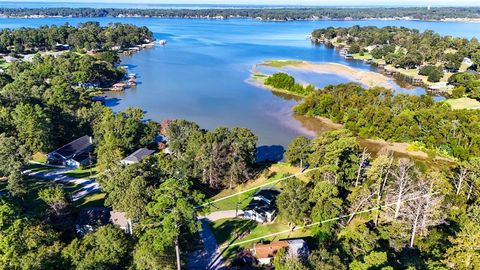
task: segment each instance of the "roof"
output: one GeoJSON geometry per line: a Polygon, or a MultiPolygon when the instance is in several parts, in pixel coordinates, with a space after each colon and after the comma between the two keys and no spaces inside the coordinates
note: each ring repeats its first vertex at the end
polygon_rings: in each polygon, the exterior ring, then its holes
{"type": "Polygon", "coordinates": [[[150,150],[146,148],[141,148],[137,150],[124,159],[122,160],[125,161],[135,162],[139,162],[141,161],[143,157],[150,155],[155,152],[154,150],[150,150]]]}
{"type": "Polygon", "coordinates": [[[83,151],[87,148],[91,146],[92,146],[92,140],[91,136],[85,135],[61,147],[54,151],[55,152],[66,158],[76,154],[83,151]]]}
{"type": "Polygon", "coordinates": [[[278,241],[268,244],[259,244],[255,245],[254,249],[255,255],[258,259],[269,258],[274,257],[278,250],[289,246],[289,242],[283,240],[282,241],[278,241]]]}
{"type": "Polygon", "coordinates": [[[88,152],[83,152],[83,153],[76,155],[72,158],[74,160],[80,163],[81,163],[86,160],[90,158],[90,153],[88,152]]]}
{"type": "Polygon", "coordinates": [[[126,217],[125,213],[123,212],[110,211],[110,221],[115,225],[117,225],[122,228],[127,228],[129,225],[129,221],[126,217]]]}
{"type": "Polygon", "coordinates": [[[256,194],[255,192],[254,197],[262,197],[269,201],[274,201],[275,199],[280,193],[278,190],[274,189],[260,189],[256,194]]]}

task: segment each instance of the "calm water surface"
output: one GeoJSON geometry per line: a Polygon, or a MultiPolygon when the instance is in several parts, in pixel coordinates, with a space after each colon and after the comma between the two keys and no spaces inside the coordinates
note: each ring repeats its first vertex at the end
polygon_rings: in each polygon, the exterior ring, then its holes
{"type": "MultiPolygon", "coordinates": [[[[371,68],[361,62],[343,60],[334,50],[312,44],[304,38],[315,28],[332,26],[373,25],[380,26],[395,25],[416,28],[423,30],[430,29],[443,34],[466,37],[480,37],[480,24],[470,23],[450,23],[407,21],[347,21],[263,22],[243,19],[218,21],[212,20],[138,18],[46,18],[44,19],[0,19],[0,28],[70,23],[74,25],[80,22],[94,20],[106,25],[110,22],[121,22],[147,26],[154,32],[155,38],[168,40],[168,44],[163,47],[157,46],[123,59],[123,63],[130,67],[130,71],[138,74],[139,85],[120,94],[108,94],[108,105],[115,110],[121,110],[133,106],[139,107],[146,111],[147,118],[159,121],[166,119],[181,118],[197,122],[204,128],[211,129],[221,125],[230,127],[239,126],[251,128],[259,138],[259,144],[274,145],[286,145],[295,135],[315,136],[311,122],[304,122],[301,117],[292,117],[291,108],[297,101],[275,95],[268,91],[255,87],[247,82],[253,65],[267,59],[298,59],[316,62],[335,62],[366,70],[371,68]]],[[[345,82],[349,79],[334,75],[296,72],[300,81],[313,83],[318,86],[334,83],[345,82]]],[[[422,92],[422,90],[406,91],[413,94],[422,92]]]]}

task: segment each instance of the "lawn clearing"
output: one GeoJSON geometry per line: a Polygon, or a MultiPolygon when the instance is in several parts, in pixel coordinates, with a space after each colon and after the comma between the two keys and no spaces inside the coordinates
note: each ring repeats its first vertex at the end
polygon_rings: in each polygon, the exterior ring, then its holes
{"type": "Polygon", "coordinates": [[[93,166],[89,168],[77,168],[71,171],[66,172],[64,175],[69,176],[75,178],[87,178],[94,177],[98,172],[98,171],[97,167],[93,166]]]}
{"type": "Polygon", "coordinates": [[[480,102],[474,99],[468,98],[460,98],[456,99],[448,99],[444,102],[449,103],[453,110],[468,109],[480,109],[480,102]]]}
{"type": "Polygon", "coordinates": [[[82,209],[94,207],[105,207],[104,203],[106,194],[99,192],[95,192],[97,193],[92,193],[74,202],[74,206],[80,209],[82,209]]]}
{"type": "Polygon", "coordinates": [[[268,60],[264,62],[263,65],[271,67],[280,68],[287,66],[289,66],[303,63],[303,61],[297,60],[268,60]]]}
{"type": "Polygon", "coordinates": [[[41,164],[35,163],[29,163],[26,168],[26,170],[31,170],[31,172],[47,172],[57,170],[58,168],[47,166],[41,164]]]}

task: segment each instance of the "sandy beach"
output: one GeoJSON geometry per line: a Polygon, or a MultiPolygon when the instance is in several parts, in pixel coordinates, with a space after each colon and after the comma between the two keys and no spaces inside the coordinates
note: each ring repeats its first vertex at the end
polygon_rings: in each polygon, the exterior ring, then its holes
{"type": "MultiPolygon", "coordinates": [[[[349,67],[345,65],[334,63],[323,63],[299,62],[295,62],[291,63],[286,61],[283,67],[296,69],[304,71],[308,71],[313,72],[324,74],[335,74],[341,76],[346,77],[351,80],[362,84],[368,87],[381,86],[388,88],[393,88],[391,78],[388,77],[380,73],[370,71],[366,71],[349,67]]],[[[266,62],[259,65],[272,66],[267,62],[266,62]]],[[[276,63],[277,65],[282,62],[277,61],[276,63]]]]}

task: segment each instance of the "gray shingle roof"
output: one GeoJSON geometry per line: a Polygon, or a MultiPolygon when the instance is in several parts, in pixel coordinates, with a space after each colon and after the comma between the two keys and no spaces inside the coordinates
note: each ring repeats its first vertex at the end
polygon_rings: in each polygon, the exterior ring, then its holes
{"type": "Polygon", "coordinates": [[[150,150],[146,148],[140,148],[124,159],[126,161],[135,162],[139,162],[141,161],[143,157],[153,154],[155,152],[154,150],[150,150]]]}
{"type": "Polygon", "coordinates": [[[92,140],[90,136],[86,135],[85,135],[61,147],[54,151],[55,152],[66,158],[68,158],[83,151],[88,148],[92,146],[92,140]]]}

